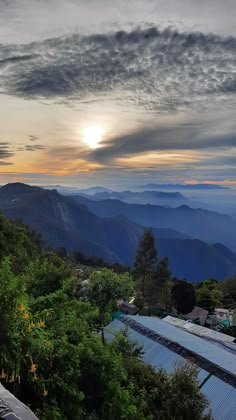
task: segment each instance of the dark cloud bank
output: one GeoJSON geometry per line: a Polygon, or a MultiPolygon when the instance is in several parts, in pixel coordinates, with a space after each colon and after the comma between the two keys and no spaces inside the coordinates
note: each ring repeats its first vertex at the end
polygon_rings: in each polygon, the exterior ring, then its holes
{"type": "Polygon", "coordinates": [[[226,98],[228,106],[235,104],[234,97],[236,90],[236,38],[231,37],[225,38],[211,34],[193,33],[180,33],[171,29],[160,31],[155,27],[145,29],[137,29],[130,32],[121,31],[102,35],[81,36],[73,35],[25,45],[0,45],[0,88],[2,93],[32,98],[54,98],[82,100],[87,98],[114,93],[113,99],[122,104],[159,112],[169,112],[196,106],[202,106],[207,102],[217,102],[226,98]]]}

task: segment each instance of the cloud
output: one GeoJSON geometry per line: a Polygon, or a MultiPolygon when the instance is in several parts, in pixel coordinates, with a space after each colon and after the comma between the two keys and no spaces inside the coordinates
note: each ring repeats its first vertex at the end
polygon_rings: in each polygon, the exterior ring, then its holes
{"type": "Polygon", "coordinates": [[[0,166],[4,166],[13,165],[13,163],[12,162],[0,161],[0,166]]]}
{"type": "Polygon", "coordinates": [[[16,64],[21,63],[26,61],[31,60],[34,58],[34,55],[21,55],[17,56],[13,56],[1,59],[0,62],[0,68],[8,64],[16,64]]]}
{"type": "Polygon", "coordinates": [[[5,159],[7,159],[13,156],[15,154],[11,151],[9,143],[5,142],[0,142],[0,166],[3,166],[12,165],[12,162],[5,161],[5,159]]]}
{"type": "Polygon", "coordinates": [[[100,148],[94,150],[86,151],[84,156],[88,159],[103,163],[108,163],[121,157],[130,157],[150,152],[161,153],[165,152],[170,153],[174,151],[183,151],[187,156],[187,151],[198,152],[202,152],[202,159],[204,159],[204,153],[209,150],[213,159],[215,158],[216,150],[224,148],[231,148],[235,146],[236,142],[235,126],[229,127],[221,127],[222,123],[221,118],[217,121],[206,120],[191,122],[191,118],[189,118],[189,123],[185,124],[179,123],[170,123],[163,126],[159,125],[151,128],[145,127],[131,133],[110,139],[109,141],[104,142],[100,148]]]}
{"type": "Polygon", "coordinates": [[[29,145],[25,145],[24,150],[27,151],[34,151],[39,150],[43,150],[46,148],[42,145],[36,144],[31,145],[33,144],[29,145]]]}
{"type": "Polygon", "coordinates": [[[65,36],[45,41],[22,45],[0,45],[0,60],[8,64],[0,72],[0,88],[2,93],[28,98],[38,98],[60,100],[70,102],[102,100],[105,96],[126,108],[137,108],[152,112],[163,113],[192,108],[204,108],[213,104],[219,106],[235,107],[236,79],[236,38],[193,32],[179,32],[169,28],[161,30],[155,27],[151,27],[144,29],[140,28],[130,31],[120,31],[107,34],[83,36],[77,35],[65,36]]]}
{"type": "Polygon", "coordinates": [[[34,135],[29,135],[29,140],[33,142],[39,140],[39,137],[34,135]]]}

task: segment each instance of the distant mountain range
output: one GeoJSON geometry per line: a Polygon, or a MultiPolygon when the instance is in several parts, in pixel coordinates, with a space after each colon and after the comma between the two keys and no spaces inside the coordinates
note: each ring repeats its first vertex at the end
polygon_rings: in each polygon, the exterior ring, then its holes
{"type": "MultiPolygon", "coordinates": [[[[199,229],[203,230],[201,223],[210,221],[211,217],[215,218],[215,231],[219,224],[222,231],[224,223],[228,230],[228,224],[235,230],[235,225],[230,218],[223,222],[222,216],[214,213],[206,217],[204,211],[200,210],[188,220],[192,210],[185,206],[174,209],[148,205],[144,206],[122,203],[116,200],[94,201],[83,196],[64,197],[55,190],[48,190],[19,183],[13,183],[0,188],[0,207],[7,217],[12,219],[20,218],[31,227],[40,231],[51,246],[56,247],[65,246],[70,253],[77,249],[86,254],[101,257],[108,262],[118,262],[128,265],[132,265],[137,247],[145,225],[155,224],[153,231],[160,256],[168,256],[170,265],[173,275],[186,278],[191,281],[201,280],[211,277],[222,279],[236,272],[236,255],[222,244],[210,245],[201,240],[191,238],[186,229],[179,230],[174,227],[181,225],[180,220],[185,219],[185,224],[196,223],[199,229]],[[135,222],[138,217],[143,223],[135,222]],[[169,216],[169,224],[166,222],[169,216]]],[[[213,227],[213,221],[208,230],[208,235],[213,227]]]]}
{"type": "Polygon", "coordinates": [[[151,184],[146,184],[139,187],[140,189],[147,190],[153,189],[154,190],[158,189],[159,190],[209,190],[228,189],[228,187],[219,185],[217,184],[200,184],[202,183],[196,184],[161,184],[149,183],[151,184]]]}
{"type": "MultiPolygon", "coordinates": [[[[179,192],[170,192],[148,191],[139,192],[127,191],[120,192],[108,191],[98,191],[89,198],[96,200],[104,200],[108,199],[119,200],[126,203],[135,204],[152,204],[164,206],[176,207],[181,205],[190,203],[190,201],[179,192]]],[[[79,194],[81,195],[81,191],[79,194]]]]}
{"type": "Polygon", "coordinates": [[[58,191],[60,193],[64,195],[83,194],[90,195],[92,196],[97,193],[108,192],[112,192],[112,190],[101,186],[96,186],[82,189],[77,187],[70,187],[58,185],[50,185],[48,186],[43,186],[42,188],[46,189],[50,189],[50,190],[54,189],[58,191]]]}
{"type": "Polygon", "coordinates": [[[176,208],[169,208],[161,206],[133,204],[129,204],[116,200],[109,200],[97,201],[80,195],[76,195],[72,198],[79,203],[85,205],[99,217],[106,218],[115,217],[119,215],[123,215],[129,220],[142,226],[150,226],[154,228],[170,228],[189,236],[210,243],[221,243],[235,251],[236,251],[236,243],[235,239],[236,231],[236,222],[232,217],[215,212],[201,209],[194,209],[186,205],[183,205],[176,208]]]}

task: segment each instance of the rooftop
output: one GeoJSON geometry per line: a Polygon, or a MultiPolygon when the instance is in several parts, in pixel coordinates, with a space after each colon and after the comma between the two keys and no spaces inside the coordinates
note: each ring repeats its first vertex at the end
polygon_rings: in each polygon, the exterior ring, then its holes
{"type": "MultiPolygon", "coordinates": [[[[167,316],[162,320],[168,323],[184,330],[201,337],[214,341],[221,343],[233,343],[236,339],[233,337],[222,333],[193,323],[177,318],[171,316],[167,316]]],[[[236,343],[234,346],[235,350],[235,355],[236,353],[236,343]]]]}
{"type": "Polygon", "coordinates": [[[213,418],[216,420],[235,420],[236,406],[236,355],[227,348],[224,348],[213,342],[209,342],[204,338],[194,335],[177,327],[155,317],[139,316],[132,316],[122,316],[114,321],[106,327],[106,338],[111,340],[114,333],[127,326],[129,335],[132,339],[143,346],[144,355],[143,356],[145,362],[152,365],[155,368],[163,368],[170,373],[174,371],[176,364],[185,360],[189,359],[199,367],[199,386],[210,402],[213,418]]]}

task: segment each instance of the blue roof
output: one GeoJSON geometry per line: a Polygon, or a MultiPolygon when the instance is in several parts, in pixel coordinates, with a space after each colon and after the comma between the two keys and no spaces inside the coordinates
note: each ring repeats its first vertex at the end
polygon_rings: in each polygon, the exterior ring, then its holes
{"type": "Polygon", "coordinates": [[[183,347],[191,351],[196,353],[225,370],[236,375],[236,356],[226,349],[224,349],[211,342],[209,342],[204,339],[200,337],[195,336],[172,325],[168,324],[164,321],[160,319],[155,317],[141,316],[128,316],[126,317],[132,319],[135,321],[151,330],[156,332],[167,339],[177,343],[183,347]]]}
{"type": "MultiPolygon", "coordinates": [[[[132,320],[153,332],[166,339],[166,343],[176,343],[180,346],[202,356],[209,361],[209,366],[212,362],[220,366],[224,371],[228,371],[233,377],[236,371],[236,356],[226,350],[199,337],[195,336],[157,318],[142,316],[127,316],[115,320],[105,328],[105,334],[107,339],[111,339],[115,332],[125,328],[125,319],[132,320]]],[[[213,374],[209,377],[209,372],[204,369],[200,368],[198,376],[199,384],[202,385],[202,391],[209,401],[213,419],[218,420],[236,420],[236,388],[213,374]]],[[[166,345],[150,338],[141,332],[132,328],[132,324],[128,323],[128,333],[131,339],[143,346],[144,355],[143,356],[144,361],[156,368],[163,368],[169,373],[173,372],[177,364],[185,360],[183,356],[172,350],[166,345]]]]}
{"type": "Polygon", "coordinates": [[[206,381],[206,382],[201,389],[203,393],[207,398],[210,403],[210,407],[212,412],[213,418],[216,420],[236,420],[236,389],[229,384],[213,376],[206,381]]]}

